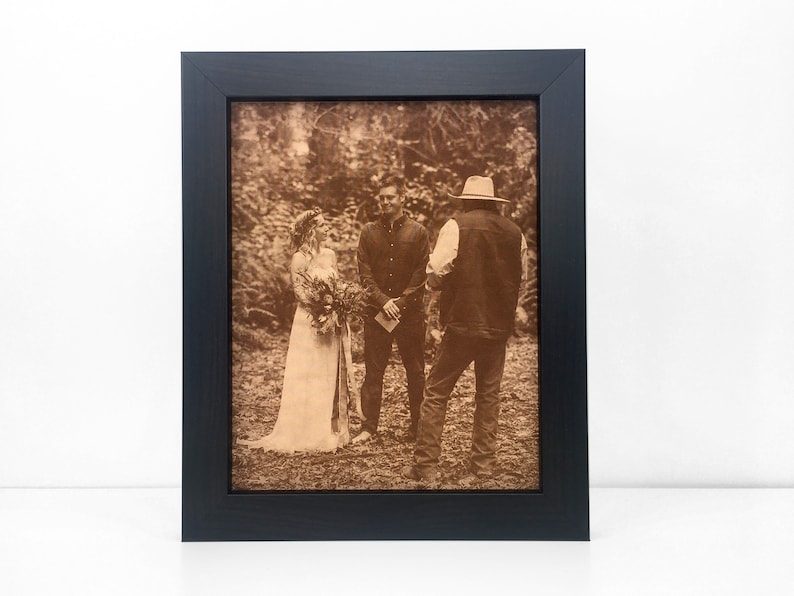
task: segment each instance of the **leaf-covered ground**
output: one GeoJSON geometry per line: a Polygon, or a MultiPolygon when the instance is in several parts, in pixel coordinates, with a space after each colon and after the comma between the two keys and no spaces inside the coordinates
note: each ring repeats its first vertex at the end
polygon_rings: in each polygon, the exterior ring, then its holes
{"type": "MultiPolygon", "coordinates": [[[[237,439],[257,439],[270,432],[277,418],[288,335],[269,335],[263,350],[234,349],[233,357],[232,488],[239,490],[461,490],[457,480],[465,474],[470,449],[474,401],[473,365],[463,374],[451,396],[444,429],[438,481],[431,485],[405,480],[400,473],[402,467],[412,462],[413,444],[403,441],[409,419],[404,372],[395,348],[384,381],[383,405],[378,434],[374,440],[361,445],[351,445],[332,453],[281,454],[235,444],[237,439]]],[[[540,488],[537,362],[537,344],[529,338],[513,338],[508,345],[501,404],[496,473],[493,478],[465,488],[480,490],[534,490],[540,488]]],[[[357,392],[364,375],[359,335],[354,334],[354,364],[357,392]]],[[[356,436],[360,427],[359,420],[353,415],[351,421],[351,436],[356,436]]]]}

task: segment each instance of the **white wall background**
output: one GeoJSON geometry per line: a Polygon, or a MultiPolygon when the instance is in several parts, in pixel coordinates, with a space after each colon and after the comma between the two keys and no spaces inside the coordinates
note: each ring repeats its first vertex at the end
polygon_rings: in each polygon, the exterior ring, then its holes
{"type": "Polygon", "coordinates": [[[180,51],[586,48],[587,54],[588,247],[590,464],[592,486],[794,486],[794,74],[793,9],[788,1],[721,2],[467,1],[445,4],[408,0],[391,5],[231,0],[223,3],[143,1],[127,4],[75,0],[7,3],[0,18],[0,486],[177,486],[180,482],[181,416],[181,300],[180,51]]]}

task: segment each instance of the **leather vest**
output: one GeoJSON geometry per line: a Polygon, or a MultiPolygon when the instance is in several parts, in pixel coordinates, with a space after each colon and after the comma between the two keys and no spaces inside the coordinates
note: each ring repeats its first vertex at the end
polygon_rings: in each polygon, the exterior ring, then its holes
{"type": "Polygon", "coordinates": [[[455,217],[459,230],[458,252],[452,272],[444,278],[440,303],[440,321],[446,328],[461,336],[487,339],[507,339],[513,332],[521,275],[521,247],[522,233],[519,227],[509,219],[493,211],[477,209],[455,217]]]}

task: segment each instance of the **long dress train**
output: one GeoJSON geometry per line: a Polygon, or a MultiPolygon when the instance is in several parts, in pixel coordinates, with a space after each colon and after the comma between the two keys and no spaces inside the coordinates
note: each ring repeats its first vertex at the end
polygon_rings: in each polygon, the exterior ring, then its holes
{"type": "MultiPolygon", "coordinates": [[[[318,335],[312,326],[310,314],[299,305],[294,316],[286,360],[283,387],[277,421],[271,433],[256,441],[238,441],[253,448],[284,452],[307,451],[332,451],[349,441],[345,416],[345,426],[336,433],[332,426],[335,399],[339,385],[339,375],[344,372],[344,366],[340,366],[341,336],[339,331],[318,335]]],[[[336,275],[334,270],[315,267],[308,271],[314,275],[336,275]]],[[[346,412],[347,404],[342,402],[342,406],[346,412]]]]}

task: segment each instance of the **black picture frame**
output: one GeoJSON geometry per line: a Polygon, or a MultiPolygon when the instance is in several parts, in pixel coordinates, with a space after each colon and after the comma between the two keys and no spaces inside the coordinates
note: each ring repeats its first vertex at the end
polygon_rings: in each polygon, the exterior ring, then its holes
{"type": "Polygon", "coordinates": [[[182,53],[183,251],[183,428],[182,541],[259,540],[470,539],[589,540],[586,380],[584,50],[520,50],[512,51],[256,53],[182,53]],[[234,101],[289,100],[458,99],[517,99],[528,98],[538,101],[539,175],[539,303],[541,458],[541,490],[532,492],[390,491],[235,493],[230,490],[231,375],[229,138],[230,104],[234,101]]]}

